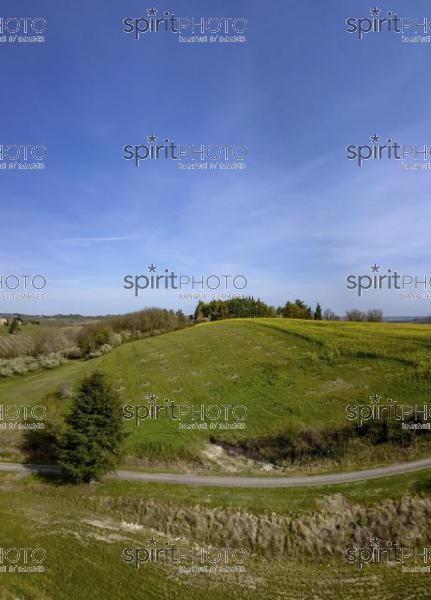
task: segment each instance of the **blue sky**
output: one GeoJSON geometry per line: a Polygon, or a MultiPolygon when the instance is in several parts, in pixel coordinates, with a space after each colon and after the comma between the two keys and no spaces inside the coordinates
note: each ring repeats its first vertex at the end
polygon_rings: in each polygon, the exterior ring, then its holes
{"type": "MultiPolygon", "coordinates": [[[[143,0],[76,0],[67,7],[52,0],[25,1],[2,6],[0,17],[37,16],[47,18],[46,44],[0,44],[2,71],[0,144],[44,144],[48,149],[47,170],[35,172],[0,172],[2,215],[1,273],[43,273],[49,281],[44,302],[0,302],[1,312],[102,314],[123,312],[153,305],[192,311],[196,302],[182,301],[171,291],[142,293],[138,300],[121,287],[124,274],[145,274],[150,263],[180,273],[246,273],[249,292],[277,306],[299,296],[314,305],[316,301],[341,313],[354,306],[383,308],[386,315],[415,315],[431,313],[431,301],[405,301],[394,293],[370,292],[360,299],[346,289],[345,276],[351,273],[369,273],[373,263],[405,273],[430,274],[429,239],[431,171],[404,171],[396,161],[370,162],[360,169],[345,158],[347,144],[366,144],[373,133],[409,144],[431,144],[429,109],[431,44],[405,44],[392,34],[371,34],[361,41],[345,32],[346,18],[368,16],[372,5],[363,1],[301,2],[277,0],[264,4],[242,0],[154,0],[154,7],[183,16],[241,16],[249,20],[246,44],[180,44],[172,34],[148,34],[137,42],[122,31],[123,18],[144,16],[151,3],[143,0]],[[246,144],[249,152],[246,170],[238,172],[181,172],[172,161],[149,161],[137,169],[121,158],[124,144],[143,144],[150,133],[186,144],[246,144]]],[[[383,8],[405,16],[431,16],[426,2],[386,2],[383,8]]]]}

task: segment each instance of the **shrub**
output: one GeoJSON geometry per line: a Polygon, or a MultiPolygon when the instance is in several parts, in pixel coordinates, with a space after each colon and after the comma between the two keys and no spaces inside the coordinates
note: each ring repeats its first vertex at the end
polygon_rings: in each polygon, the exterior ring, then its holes
{"type": "MultiPolygon", "coordinates": [[[[345,455],[349,443],[355,439],[360,439],[374,446],[385,444],[400,447],[408,447],[419,437],[429,435],[429,430],[416,430],[402,429],[399,421],[388,419],[384,420],[367,422],[360,426],[348,426],[338,429],[326,429],[316,430],[308,427],[298,431],[287,431],[257,438],[249,438],[228,442],[216,436],[211,437],[209,441],[223,446],[228,450],[239,451],[252,459],[269,461],[277,465],[282,465],[287,462],[292,463],[302,462],[317,459],[327,459],[338,460],[345,455]]],[[[405,423],[415,423],[412,418],[405,423]]]]}
{"type": "Polygon", "coordinates": [[[100,348],[100,350],[101,354],[105,354],[110,352],[114,349],[113,348],[111,345],[107,344],[103,344],[100,348]]]}
{"type": "Polygon", "coordinates": [[[60,387],[58,394],[59,398],[63,400],[71,398],[73,394],[72,393],[72,388],[70,384],[68,383],[63,383],[60,387]]]}
{"type": "Polygon", "coordinates": [[[81,349],[77,346],[70,348],[66,351],[66,358],[73,360],[79,359],[82,358],[82,353],[81,349]]]}
{"type": "Polygon", "coordinates": [[[50,369],[55,368],[59,366],[65,362],[63,355],[59,352],[55,353],[52,353],[46,356],[40,357],[40,363],[41,367],[50,369]]]}

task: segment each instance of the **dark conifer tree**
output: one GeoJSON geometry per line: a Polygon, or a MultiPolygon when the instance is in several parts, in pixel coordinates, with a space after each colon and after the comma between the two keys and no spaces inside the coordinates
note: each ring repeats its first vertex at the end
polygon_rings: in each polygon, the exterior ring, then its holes
{"type": "Polygon", "coordinates": [[[73,403],[71,411],[65,421],[65,429],[58,439],[58,456],[62,474],[65,480],[75,483],[84,483],[99,478],[104,474],[115,469],[121,456],[121,448],[124,437],[122,413],[119,397],[117,393],[101,372],[95,371],[83,380],[73,403]]]}

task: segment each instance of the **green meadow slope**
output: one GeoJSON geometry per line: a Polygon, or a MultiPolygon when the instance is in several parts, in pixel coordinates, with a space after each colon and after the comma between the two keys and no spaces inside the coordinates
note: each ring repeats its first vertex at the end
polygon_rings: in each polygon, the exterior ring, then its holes
{"type": "MultiPolygon", "coordinates": [[[[238,489],[114,481],[78,486],[60,485],[56,478],[0,474],[0,525],[3,548],[43,548],[46,552],[43,573],[0,572],[0,595],[1,599],[63,600],[100,598],[220,600],[257,598],[262,599],[346,598],[360,600],[372,596],[386,600],[429,598],[428,574],[402,573],[400,564],[367,564],[362,570],[346,561],[346,547],[368,547],[371,538],[416,548],[430,547],[430,530],[424,526],[431,514],[430,471],[421,472],[347,484],[293,489],[238,489]],[[145,563],[138,570],[123,561],[125,548],[146,552],[154,541],[158,548],[173,544],[183,548],[239,548],[247,550],[246,571],[237,573],[180,572],[178,565],[167,562],[145,563]]],[[[222,321],[124,344],[105,356],[85,362],[75,361],[58,368],[0,381],[0,405],[47,404],[51,420],[60,423],[71,401],[63,389],[78,385],[83,376],[97,367],[105,372],[119,390],[123,404],[150,406],[147,394],[156,394],[156,404],[166,398],[178,404],[242,404],[248,409],[245,431],[217,433],[231,442],[240,437],[257,438],[293,429],[310,428],[341,428],[346,425],[345,408],[348,403],[368,403],[373,393],[407,404],[427,402],[431,386],[429,371],[431,327],[409,325],[322,323],[276,319],[222,321]]],[[[209,445],[211,431],[179,431],[178,422],[158,419],[142,422],[139,428],[128,422],[128,463],[163,468],[198,466],[204,471],[203,452],[209,445]]],[[[47,459],[38,449],[37,437],[21,436],[15,431],[0,431],[2,460],[47,459]]],[[[390,462],[429,452],[427,444],[385,453],[371,448],[349,455],[347,461],[364,467],[367,462],[390,462]]],[[[345,464],[315,464],[315,468],[345,468],[345,464]]]]}
{"type": "MultiPolygon", "coordinates": [[[[147,394],[156,394],[156,404],[167,401],[182,405],[239,405],[247,407],[246,429],[237,431],[179,430],[178,421],[161,418],[143,421],[136,427],[132,421],[128,422],[127,454],[129,463],[171,466],[176,463],[192,464],[202,458],[202,451],[213,433],[229,442],[241,438],[257,438],[304,427],[337,429],[346,426],[346,404],[368,404],[372,394],[394,399],[398,404],[424,404],[431,393],[431,326],[403,324],[323,322],[277,319],[241,319],[202,324],[188,329],[124,344],[105,356],[85,362],[74,361],[56,369],[5,379],[0,382],[0,404],[47,404],[51,418],[59,420],[67,409],[69,400],[60,398],[59,390],[68,384],[77,385],[86,372],[99,368],[108,374],[120,392],[123,404],[149,406],[147,394]]],[[[354,453],[346,459],[348,464],[386,462],[423,455],[428,449],[424,442],[388,455],[385,450],[354,453]]],[[[21,435],[14,431],[2,431],[1,460],[24,460],[21,435]]]]}

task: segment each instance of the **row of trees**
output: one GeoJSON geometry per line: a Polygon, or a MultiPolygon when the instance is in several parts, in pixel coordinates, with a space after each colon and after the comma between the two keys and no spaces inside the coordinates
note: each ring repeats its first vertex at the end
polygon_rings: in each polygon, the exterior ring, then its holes
{"type": "Polygon", "coordinates": [[[235,298],[223,301],[221,300],[214,300],[208,303],[200,301],[195,309],[194,320],[198,322],[205,320],[210,320],[212,321],[231,318],[271,317],[276,316],[274,308],[269,306],[259,299],[256,300],[253,297],[235,298]]]}
{"type": "Polygon", "coordinates": [[[358,309],[353,309],[346,312],[346,320],[349,321],[361,322],[365,321],[372,322],[379,322],[383,321],[383,314],[382,310],[378,309],[373,309],[366,312],[358,309]]]}
{"type": "MultiPolygon", "coordinates": [[[[260,318],[270,317],[293,318],[312,320],[320,320],[337,321],[341,318],[329,308],[323,311],[321,306],[318,302],[314,310],[303,301],[298,299],[293,302],[287,301],[285,305],[276,308],[267,304],[259,299],[255,299],[252,297],[236,298],[228,300],[214,300],[208,303],[199,302],[194,313],[194,318],[195,322],[200,322],[206,320],[212,321],[231,318],[260,318]]],[[[364,312],[357,309],[353,309],[346,312],[345,320],[350,321],[368,321],[377,322],[383,320],[383,314],[381,310],[375,309],[364,312]]]]}
{"type": "Polygon", "coordinates": [[[113,317],[109,317],[91,324],[84,325],[78,334],[77,339],[78,346],[84,356],[92,356],[104,348],[118,345],[124,338],[135,339],[148,335],[152,335],[183,328],[190,324],[190,319],[186,317],[181,310],[177,311],[153,308],[149,308],[141,311],[113,317]]]}
{"type": "Polygon", "coordinates": [[[285,306],[279,307],[270,306],[261,300],[253,297],[246,297],[244,298],[235,298],[227,300],[214,300],[208,303],[199,302],[195,310],[194,319],[197,322],[208,320],[212,321],[231,318],[257,318],[274,317],[297,318],[305,319],[322,318],[322,311],[319,303],[314,312],[303,301],[299,300],[292,302],[288,301],[285,306]]]}

